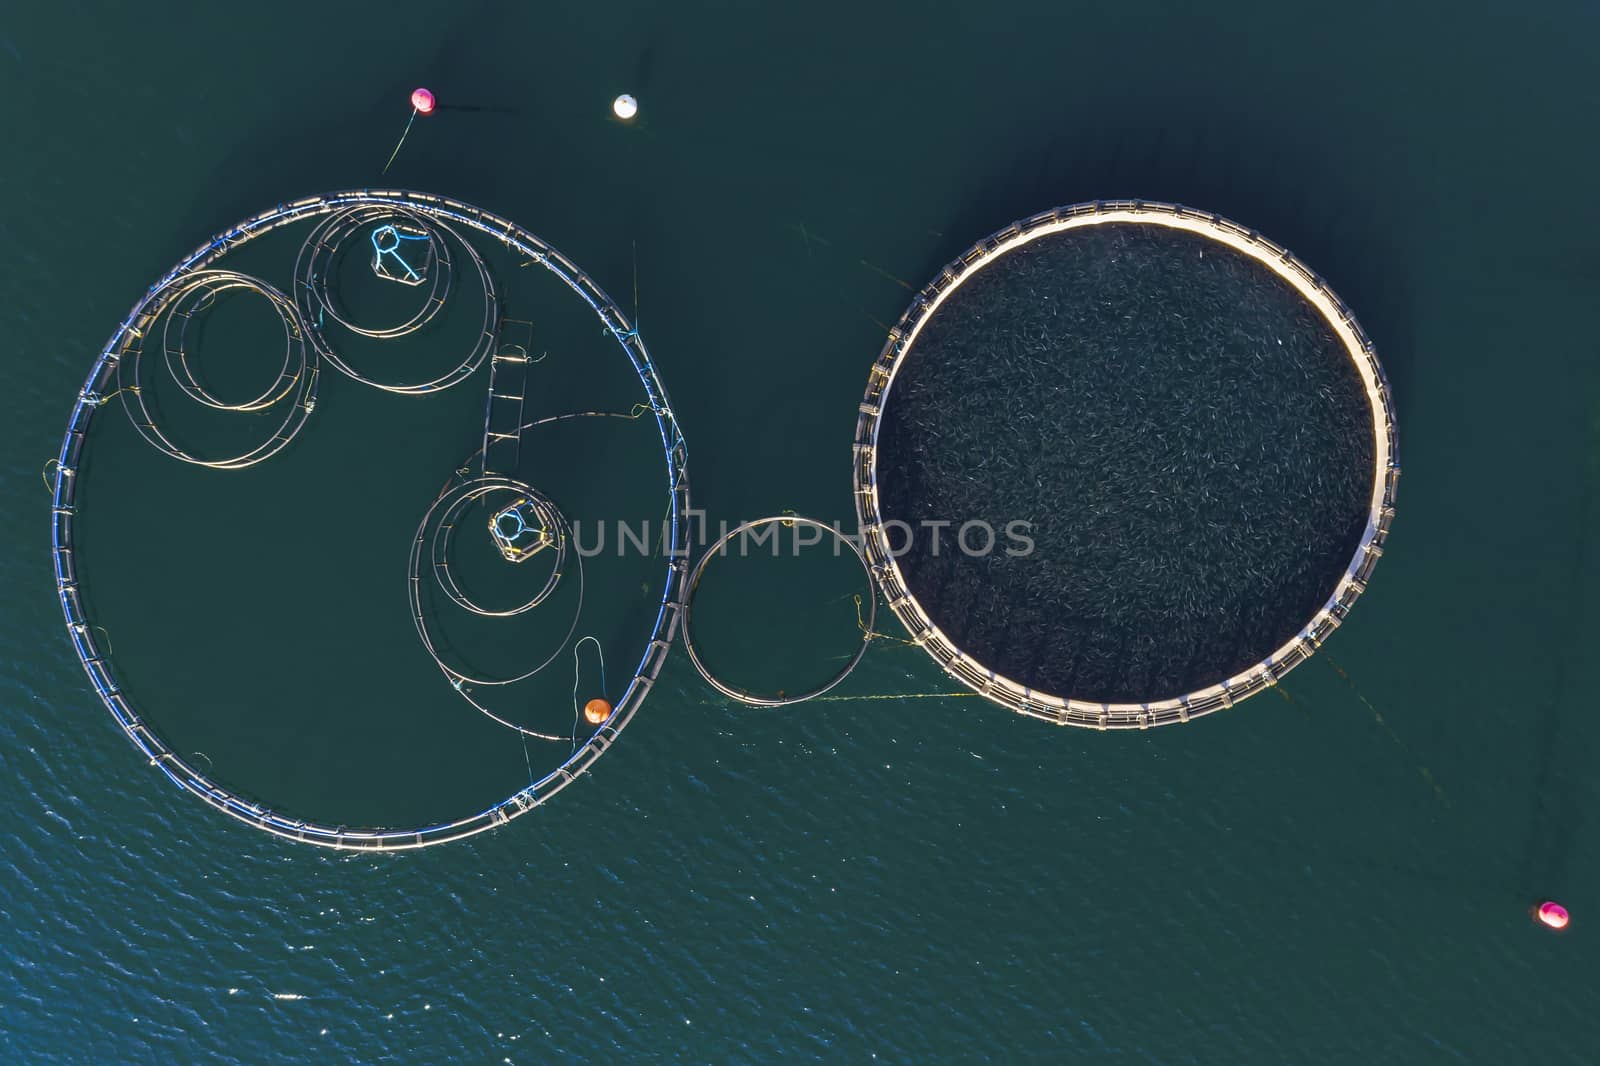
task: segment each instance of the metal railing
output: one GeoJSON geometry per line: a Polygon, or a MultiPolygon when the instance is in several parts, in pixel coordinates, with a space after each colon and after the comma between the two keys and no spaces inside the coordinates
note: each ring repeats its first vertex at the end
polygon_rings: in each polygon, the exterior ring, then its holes
{"type": "Polygon", "coordinates": [[[1061,724],[1103,729],[1136,729],[1187,721],[1231,706],[1276,684],[1288,671],[1308,659],[1342,621],[1367,584],[1392,523],[1399,472],[1395,420],[1388,384],[1372,345],[1348,308],[1316,274],[1283,248],[1254,231],[1216,215],[1173,204],[1133,200],[1075,204],[1031,216],[981,240],[952,261],[915,298],[891,331],[869,374],[855,434],[852,470],[856,511],[869,566],[889,606],[911,636],[953,678],[984,697],[1019,713],[1061,724]],[[1178,696],[1141,703],[1091,702],[1040,692],[993,671],[962,651],[936,624],[909,589],[889,544],[878,488],[877,449],[882,413],[897,373],[925,323],[963,282],[1010,250],[1047,235],[1106,222],[1153,224],[1184,230],[1222,242],[1260,262],[1287,281],[1324,316],[1344,346],[1362,380],[1370,408],[1375,444],[1373,478],[1367,525],[1353,557],[1327,601],[1297,633],[1257,664],[1216,684],[1178,696]]]}
{"type": "Polygon", "coordinates": [[[52,506],[52,551],[58,594],[73,647],[98,695],[131,742],[176,785],[226,814],[281,837],[342,849],[401,850],[456,840],[502,824],[542,804],[581,775],[608,749],[638,710],[658,676],[680,623],[689,550],[687,450],[669,401],[644,343],[612,299],[586,274],[535,235],[482,209],[434,195],[397,190],[356,190],[306,198],[282,204],[242,222],[192,251],[138,301],[97,358],[73,407],[58,456],[52,506]],[[235,246],[287,225],[362,206],[384,206],[457,224],[486,236],[549,270],[590,305],[634,366],[657,424],[665,458],[668,493],[665,585],[651,633],[626,690],[608,721],[554,770],[495,805],[462,819],[409,828],[331,826],[285,816],[243,795],[220,787],[176,753],[142,720],[120,687],[107,655],[101,650],[82,602],[75,561],[74,528],[77,476],[92,418],[115,387],[119,359],[129,343],[139,339],[158,310],[151,303],[185,276],[205,270],[235,246]]]}

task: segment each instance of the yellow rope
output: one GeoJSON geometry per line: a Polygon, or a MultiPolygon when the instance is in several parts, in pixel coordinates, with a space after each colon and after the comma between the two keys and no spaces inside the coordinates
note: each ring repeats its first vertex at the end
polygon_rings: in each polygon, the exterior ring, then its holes
{"type": "Polygon", "coordinates": [[[858,627],[867,640],[880,639],[893,641],[907,646],[916,647],[916,642],[896,637],[888,634],[870,630],[866,623],[863,612],[863,602],[861,594],[857,593],[853,595],[857,616],[858,627]]]}
{"type": "MultiPolygon", "coordinates": [[[[859,695],[832,695],[815,697],[811,702],[860,701],[871,700],[896,700],[926,698],[954,698],[977,697],[981,694],[974,692],[950,692],[944,693],[877,694],[859,695]]],[[[719,700],[700,701],[703,706],[725,706],[728,702],[719,700]]]]}
{"type": "Polygon", "coordinates": [[[55,491],[55,486],[50,477],[48,472],[53,463],[59,469],[59,461],[56,457],[47,460],[41,470],[41,477],[48,492],[53,496],[55,491]]]}
{"type": "MultiPolygon", "coordinates": [[[[1375,721],[1398,747],[1415,761],[1416,755],[1388,723],[1381,713],[1359,688],[1347,672],[1325,652],[1321,655],[1350,689],[1372,714],[1375,721]]],[[[1427,767],[1419,763],[1418,770],[1421,777],[1432,790],[1438,799],[1448,804],[1448,798],[1427,767]]]]}
{"type": "Polygon", "coordinates": [[[891,328],[880,320],[868,312],[862,309],[861,313],[863,314],[886,334],[891,333],[891,328]]]}
{"type": "Polygon", "coordinates": [[[863,258],[859,262],[864,266],[885,278],[899,285],[909,291],[913,292],[917,291],[911,284],[863,258]]]}
{"type": "Polygon", "coordinates": [[[816,698],[815,702],[836,701],[869,700],[896,700],[920,698],[952,698],[977,697],[981,694],[974,692],[957,692],[953,693],[921,693],[898,695],[891,694],[850,696],[824,696],[816,698]]]}
{"type": "MultiPolygon", "coordinates": [[[[799,235],[805,246],[809,259],[811,255],[813,243],[830,248],[834,247],[833,243],[810,229],[803,223],[790,223],[786,227],[799,235]]],[[[911,292],[917,291],[915,287],[903,279],[862,257],[857,258],[861,265],[911,292]]]]}

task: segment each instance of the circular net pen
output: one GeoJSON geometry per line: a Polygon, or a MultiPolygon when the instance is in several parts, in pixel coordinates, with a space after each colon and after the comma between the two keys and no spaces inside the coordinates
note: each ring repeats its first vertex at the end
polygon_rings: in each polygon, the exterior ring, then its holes
{"type": "Polygon", "coordinates": [[[1064,207],[1030,217],[986,238],[949,263],[902,314],[871,370],[854,437],[853,484],[864,549],[878,587],[909,634],[951,677],[995,703],[1058,724],[1122,730],[1189,721],[1261,692],[1313,654],[1365,589],[1390,527],[1399,472],[1391,394],[1370,340],[1331,289],[1291,253],[1244,226],[1187,207],[1141,201],[1106,201],[1064,207]]]}
{"type": "MultiPolygon", "coordinates": [[[[633,719],[659,674],[680,623],[689,550],[687,449],[665,389],[636,326],[588,274],[528,230],[476,207],[434,195],[399,190],[357,190],[299,199],[250,217],[196,248],[140,297],[96,359],[73,406],[54,469],[51,551],[58,595],[72,644],[97,694],[130,741],[172,784],[236,819],[284,838],[344,849],[407,849],[454,840],[500,825],[544,803],[589,769],[633,719]],[[485,550],[512,567],[530,558],[551,568],[547,586],[581,589],[582,576],[568,565],[566,517],[517,471],[539,444],[523,445],[524,435],[564,426],[639,425],[637,483],[650,488],[641,508],[661,522],[658,551],[645,560],[653,579],[632,610],[629,633],[647,633],[614,701],[584,735],[559,736],[552,770],[527,773],[528,785],[466,815],[422,824],[355,826],[293,815],[216,778],[209,755],[169,741],[125,688],[85,579],[78,542],[85,470],[95,462],[90,432],[111,431],[101,413],[118,397],[134,430],[160,452],[188,466],[223,472],[255,467],[297,442],[317,406],[322,363],[363,385],[395,394],[433,394],[457,385],[487,365],[488,396],[466,409],[483,418],[483,447],[456,469],[445,493],[462,484],[464,497],[496,493],[500,512],[470,528],[485,550]],[[631,410],[577,410],[537,417],[528,380],[532,325],[504,314],[505,295],[485,261],[496,256],[525,287],[531,277],[554,279],[550,291],[577,295],[573,333],[626,358],[608,371],[611,395],[631,397],[631,410]],[[212,383],[218,367],[196,357],[206,315],[222,300],[257,301],[282,324],[282,367],[271,335],[272,374],[263,390],[236,400],[212,383]],[[414,334],[435,318],[447,302],[458,309],[450,370],[385,378],[361,369],[332,330],[377,343],[414,334]],[[332,276],[344,258],[347,274],[412,295],[415,313],[385,324],[360,321],[332,276]],[[164,425],[175,397],[222,421],[253,417],[243,443],[213,454],[164,425]],[[292,241],[295,225],[311,231],[281,289],[243,270],[261,237],[292,241]]],[[[463,683],[464,673],[441,662],[415,600],[420,577],[415,558],[407,582],[413,598],[412,618],[450,687],[502,725],[521,765],[534,730],[493,716],[463,683]]],[[[426,577],[442,581],[442,598],[464,599],[440,551],[426,577]]],[[[569,650],[576,670],[578,651],[564,616],[553,631],[561,639],[544,663],[569,650]]],[[[403,560],[411,526],[396,529],[385,551],[403,560]]],[[[518,610],[486,612],[495,616],[533,612],[549,589],[518,610]]],[[[436,514],[439,502],[412,500],[413,514],[436,514]]],[[[395,572],[396,612],[404,609],[395,572]]]]}

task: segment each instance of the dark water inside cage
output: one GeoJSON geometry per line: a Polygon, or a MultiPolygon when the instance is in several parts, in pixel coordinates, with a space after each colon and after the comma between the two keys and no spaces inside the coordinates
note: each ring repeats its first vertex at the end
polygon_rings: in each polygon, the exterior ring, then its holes
{"type": "Polygon", "coordinates": [[[1332,328],[1290,284],[1255,260],[1213,239],[1156,225],[1102,224],[1052,234],[1013,248],[980,270],[941,305],[918,335],[889,392],[877,456],[884,517],[911,527],[901,566],[912,592],[955,643],[990,668],[1033,689],[1091,701],[1136,702],[1170,698],[1217,682],[1266,657],[1308,622],[1349,564],[1365,526],[1373,477],[1373,423],[1362,380],[1332,328]],[[952,523],[937,542],[928,522],[952,523]]]}

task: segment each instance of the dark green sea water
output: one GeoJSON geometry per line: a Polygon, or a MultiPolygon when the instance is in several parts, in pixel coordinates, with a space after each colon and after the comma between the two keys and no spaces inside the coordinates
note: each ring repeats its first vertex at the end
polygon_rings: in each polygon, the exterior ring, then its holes
{"type": "MultiPolygon", "coordinates": [[[[1082,4],[151,6],[12,5],[0,10],[0,325],[7,347],[0,806],[12,819],[0,852],[0,1059],[10,1062],[1081,1061],[1117,1064],[1582,1063],[1600,1061],[1595,715],[1600,385],[1595,334],[1598,14],[1593,6],[1082,4]],[[404,856],[341,856],[275,840],[212,813],[141,762],[92,693],[65,637],[49,571],[46,490],[39,477],[93,356],[145,286],[207,236],[281,199],[377,182],[417,83],[459,106],[415,127],[389,179],[483,205],[549,239],[629,305],[636,247],[641,321],[690,442],[695,499],[716,521],[792,510],[848,517],[850,440],[868,366],[911,293],[949,257],[1010,220],[1059,203],[1132,195],[1195,204],[1259,228],[1328,278],[1378,344],[1396,396],[1405,474],[1390,548],[1346,627],[1283,688],[1190,727],[1124,737],[1057,730],[970,699],[839,700],[765,714],[717,700],[677,651],[637,720],[590,776],[529,817],[472,841],[404,856]],[[1532,925],[1527,908],[1547,895],[1573,908],[1574,928],[1558,937],[1532,925]],[[609,99],[627,90],[642,102],[632,127],[609,120],[609,99]]],[[[746,650],[801,680],[849,648],[831,569],[825,597],[777,580],[812,626],[773,627],[782,651],[746,650]]],[[[380,448],[333,419],[362,468],[433,491],[440,416],[404,407],[415,428],[380,448]]],[[[151,586],[144,674],[175,690],[205,675],[186,666],[195,619],[151,586]]],[[[253,617],[238,599],[263,572],[217,570],[216,616],[258,633],[264,655],[329,627],[326,611],[253,617]]],[[[950,692],[921,653],[883,643],[840,695],[950,692]]],[[[330,490],[280,497],[316,517],[317,577],[338,580],[350,497],[330,490]]],[[[415,653],[401,600],[345,634],[352,663],[415,653]]],[[[470,711],[397,672],[379,695],[444,731],[470,711]]],[[[421,798],[477,787],[472,767],[431,774],[408,768],[385,788],[421,798]]],[[[339,750],[320,754],[328,777],[378,772],[339,750]]]]}

